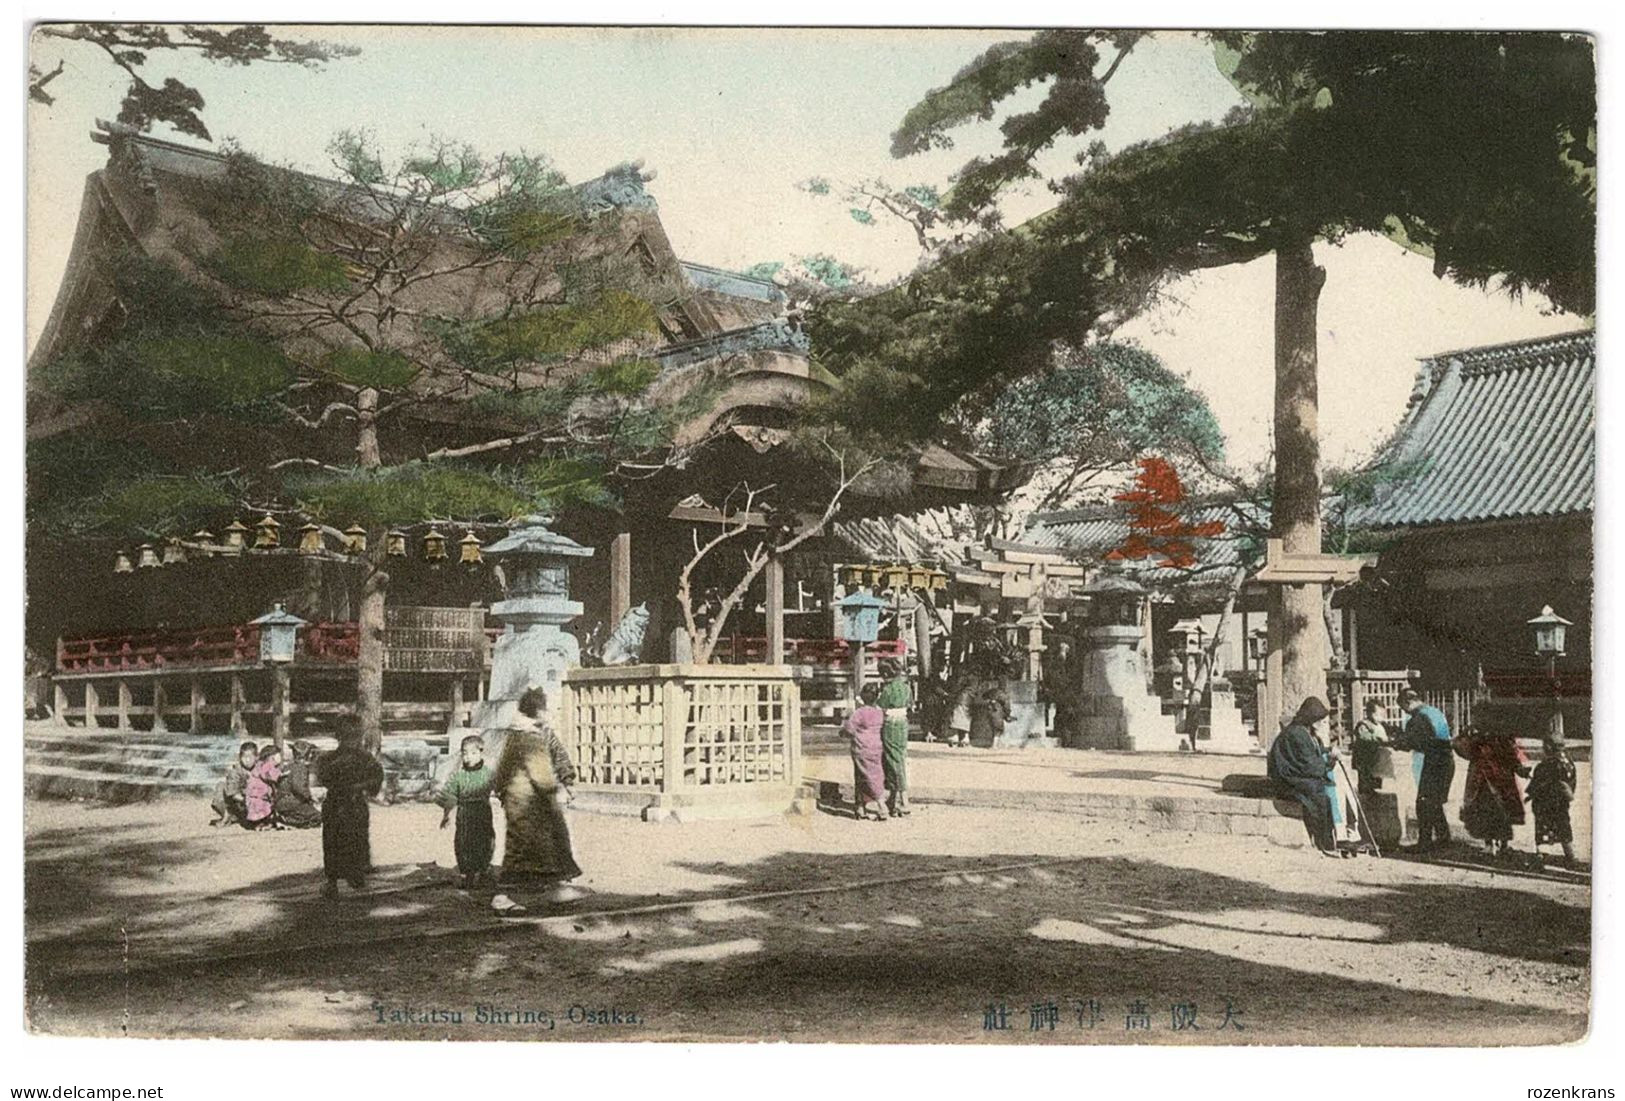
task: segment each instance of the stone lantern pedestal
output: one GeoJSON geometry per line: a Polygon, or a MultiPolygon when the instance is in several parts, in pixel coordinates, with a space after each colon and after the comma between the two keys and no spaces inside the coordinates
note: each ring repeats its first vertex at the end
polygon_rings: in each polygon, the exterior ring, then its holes
{"type": "Polygon", "coordinates": [[[1090,624],[1082,634],[1082,644],[1077,747],[1084,748],[1174,753],[1185,745],[1172,716],[1163,714],[1161,699],[1149,690],[1140,648],[1144,633],[1140,620],[1145,589],[1119,570],[1109,566],[1084,589],[1091,601],[1090,624]]]}

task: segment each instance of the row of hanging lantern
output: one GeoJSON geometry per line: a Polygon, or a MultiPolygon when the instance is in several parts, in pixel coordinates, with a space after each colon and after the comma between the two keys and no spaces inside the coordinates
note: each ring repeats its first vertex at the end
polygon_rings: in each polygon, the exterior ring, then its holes
{"type": "Polygon", "coordinates": [[[891,564],[863,564],[859,565],[842,565],[837,568],[844,584],[849,588],[861,586],[896,589],[909,588],[925,591],[944,591],[948,585],[948,575],[942,571],[915,565],[891,564]]]}
{"type": "MultiPolygon", "coordinates": [[[[169,537],[160,549],[151,543],[143,543],[136,550],[133,562],[130,553],[121,548],[115,555],[114,573],[131,573],[138,569],[156,568],[184,563],[190,557],[239,556],[251,551],[281,551],[281,523],[267,513],[253,528],[235,519],[224,531],[224,542],[217,542],[213,532],[200,530],[184,541],[178,537],[169,537]]],[[[449,559],[448,538],[433,526],[420,537],[423,559],[435,566],[449,559]]],[[[320,556],[328,551],[322,527],[308,521],[298,529],[297,553],[320,556]]],[[[471,528],[457,543],[459,564],[471,567],[483,562],[480,539],[471,528]]],[[[368,532],[356,523],[343,531],[340,542],[342,553],[353,556],[365,553],[368,547],[368,532]]],[[[410,556],[408,533],[393,527],[385,535],[385,552],[388,557],[401,558],[410,556]]]]}

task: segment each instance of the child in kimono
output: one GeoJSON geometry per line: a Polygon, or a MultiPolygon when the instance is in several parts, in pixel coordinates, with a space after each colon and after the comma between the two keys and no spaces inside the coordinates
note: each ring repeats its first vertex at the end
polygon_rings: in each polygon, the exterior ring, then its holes
{"type": "Polygon", "coordinates": [[[1559,734],[1551,733],[1545,738],[1542,759],[1534,768],[1527,786],[1526,798],[1533,810],[1535,821],[1535,845],[1538,856],[1541,844],[1560,843],[1565,864],[1573,866],[1575,861],[1570,809],[1575,796],[1577,776],[1574,763],[1567,753],[1564,738],[1559,734]]]}
{"type": "Polygon", "coordinates": [[[455,813],[454,851],[460,876],[459,886],[464,889],[472,888],[478,881],[489,877],[495,842],[494,824],[491,800],[493,796],[493,775],[484,758],[484,741],[478,734],[463,738],[460,746],[461,766],[452,773],[435,798],[444,810],[440,826],[443,830],[450,824],[455,813]]]}
{"type": "Polygon", "coordinates": [[[854,817],[885,821],[889,815],[883,806],[887,788],[884,764],[883,726],[886,715],[876,703],[880,691],[877,686],[868,683],[860,692],[861,703],[846,720],[841,729],[841,736],[849,741],[854,770],[854,817]]]}
{"type": "Polygon", "coordinates": [[[236,758],[226,771],[212,798],[211,806],[216,816],[211,825],[218,827],[233,822],[245,826],[248,820],[246,797],[246,786],[251,772],[258,760],[258,746],[250,741],[241,744],[236,758]]]}
{"type": "Polygon", "coordinates": [[[284,775],[281,759],[281,751],[273,744],[263,748],[245,783],[246,823],[248,828],[258,830],[282,828],[275,814],[275,805],[278,783],[284,775]]]}

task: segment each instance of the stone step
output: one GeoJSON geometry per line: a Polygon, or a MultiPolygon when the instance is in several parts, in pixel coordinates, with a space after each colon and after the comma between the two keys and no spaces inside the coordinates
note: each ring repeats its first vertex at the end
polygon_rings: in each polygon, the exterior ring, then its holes
{"type": "Polygon", "coordinates": [[[202,783],[217,779],[223,768],[210,763],[206,764],[172,760],[160,757],[131,759],[116,753],[60,755],[28,751],[24,757],[28,767],[51,766],[104,774],[121,774],[134,779],[172,779],[192,783],[202,783]]]}
{"type": "Polygon", "coordinates": [[[187,793],[206,794],[213,786],[209,784],[196,785],[147,780],[56,765],[29,765],[25,772],[25,792],[37,798],[85,799],[119,804],[152,800],[164,794],[187,793]]]}
{"type": "Polygon", "coordinates": [[[36,752],[53,754],[65,757],[98,756],[111,753],[120,754],[130,759],[166,759],[195,761],[201,763],[228,761],[235,756],[237,744],[234,740],[210,746],[183,745],[169,746],[149,743],[127,744],[99,739],[92,741],[75,741],[53,738],[25,738],[25,749],[36,752]]]}

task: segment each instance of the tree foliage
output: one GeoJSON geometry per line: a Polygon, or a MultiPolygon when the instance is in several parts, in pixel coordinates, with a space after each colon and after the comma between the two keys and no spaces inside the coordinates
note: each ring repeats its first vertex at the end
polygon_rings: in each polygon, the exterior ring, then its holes
{"type": "MultiPolygon", "coordinates": [[[[315,69],[330,61],[359,55],[359,48],[321,41],[276,38],[262,25],[247,25],[221,29],[212,26],[110,23],[82,23],[69,26],[49,25],[40,28],[40,37],[92,47],[131,78],[117,120],[143,132],[162,122],[185,134],[205,140],[213,140],[201,116],[206,100],[196,88],[173,77],[157,78],[147,68],[156,54],[191,55],[230,65],[287,64],[315,69]]],[[[46,73],[31,65],[29,91],[31,100],[49,107],[55,99],[44,87],[63,72],[62,62],[46,73]]]]}

